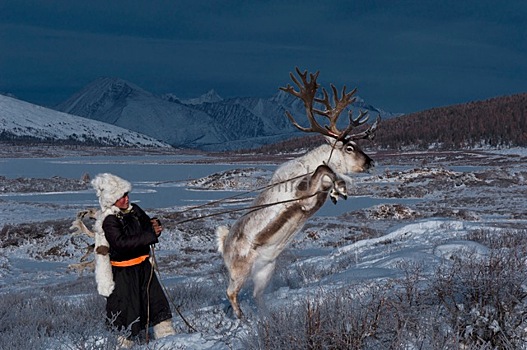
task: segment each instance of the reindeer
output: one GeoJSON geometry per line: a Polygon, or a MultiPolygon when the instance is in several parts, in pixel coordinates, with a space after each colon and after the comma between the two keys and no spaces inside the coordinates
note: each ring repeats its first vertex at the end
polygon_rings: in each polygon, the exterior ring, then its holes
{"type": "Polygon", "coordinates": [[[356,89],[348,93],[344,85],[340,99],[335,85],[331,84],[335,106],[331,105],[327,91],[323,88],[323,98],[315,97],[319,86],[317,80],[319,73],[310,74],[308,80],[306,71],[302,72],[296,67],[300,82],[293,73],[289,75],[300,91],[296,91],[290,84],[279,89],[295,96],[303,101],[310,127],[303,127],[297,123],[290,112],[285,113],[294,126],[304,132],[312,132],[324,135],[328,142],[299,158],[286,162],[275,171],[269,185],[254,199],[251,210],[239,218],[230,229],[222,225],[216,229],[218,250],[222,255],[230,277],[227,291],[227,295],[234,312],[238,318],[242,318],[243,314],[238,302],[238,294],[250,275],[254,283],[253,297],[261,302],[261,296],[275,268],[276,259],[308,219],[320,209],[328,197],[335,203],[340,198],[347,199],[346,177],[344,174],[367,171],[373,164],[372,159],[362,151],[354,141],[360,139],[373,139],[380,117],[365,131],[351,135],[352,129],[364,124],[368,118],[367,114],[361,111],[358,117],[354,119],[349,111],[349,125],[343,130],[337,130],[337,120],[340,114],[353,102],[356,89]],[[322,127],[316,119],[315,114],[329,119],[329,125],[322,127]],[[324,110],[315,108],[315,102],[324,106],[324,110]]]}

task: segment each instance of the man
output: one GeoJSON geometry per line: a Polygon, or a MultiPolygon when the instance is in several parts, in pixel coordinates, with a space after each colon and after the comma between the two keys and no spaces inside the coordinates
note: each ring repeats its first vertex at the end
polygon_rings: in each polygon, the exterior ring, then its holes
{"type": "Polygon", "coordinates": [[[108,321],[112,327],[120,331],[131,330],[129,338],[120,338],[121,346],[132,346],[132,341],[147,325],[147,320],[153,327],[155,339],[175,334],[171,320],[172,316],[169,304],[166,297],[149,261],[150,245],[157,243],[163,229],[158,220],[152,220],[137,204],[130,204],[128,194],[131,190],[131,185],[128,181],[107,172],[96,176],[91,183],[96,191],[101,208],[95,224],[96,278],[99,293],[107,297],[106,313],[108,321]]]}

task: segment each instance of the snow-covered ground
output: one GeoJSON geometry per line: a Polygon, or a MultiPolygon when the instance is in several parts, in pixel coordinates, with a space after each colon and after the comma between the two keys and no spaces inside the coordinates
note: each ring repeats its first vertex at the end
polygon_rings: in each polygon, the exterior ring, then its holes
{"type": "MultiPolygon", "coordinates": [[[[408,273],[408,266],[418,266],[423,280],[431,279],[443,264],[488,255],[492,247],[475,239],[476,233],[491,232],[499,236],[503,232],[524,232],[527,221],[527,153],[523,148],[505,151],[416,152],[404,154],[383,152],[371,154],[379,165],[372,173],[353,177],[349,200],[338,202],[336,206],[346,206],[365,198],[373,199],[362,207],[334,216],[317,216],[311,219],[280,257],[274,276],[264,296],[266,310],[258,309],[252,297],[250,284],[245,287],[240,296],[241,306],[248,317],[242,321],[235,319],[224,296],[227,276],[220,256],[216,250],[214,232],[215,226],[233,223],[241,212],[225,212],[250,203],[246,199],[232,198],[224,202],[194,208],[190,205],[150,209],[149,214],[160,217],[166,227],[155,250],[162,281],[178,309],[196,331],[191,331],[174,309],[174,320],[178,335],[136,346],[141,349],[240,349],[255,346],[254,338],[265,317],[279,310],[301,308],[306,302],[343,289],[362,295],[375,294],[379,284],[393,283],[393,288],[397,288],[408,273]]],[[[16,293],[54,290],[55,297],[81,301],[99,300],[94,307],[99,308],[102,323],[104,304],[96,294],[92,273],[86,270],[82,275],[67,266],[79,261],[90,241],[88,237],[72,236],[68,228],[74,217],[65,217],[64,213],[71,212],[71,205],[7,201],[0,199],[0,217],[13,219],[1,230],[0,261],[0,293],[4,296],[16,293]],[[17,219],[26,217],[28,212],[34,213],[31,222],[17,219]]],[[[252,186],[259,187],[271,173],[255,167],[209,175],[187,182],[191,190],[246,190],[252,186]]],[[[42,340],[51,348],[76,348],[65,336],[60,341],[52,338],[42,340]]],[[[415,342],[407,338],[398,348],[418,348],[415,342]]],[[[5,193],[16,187],[6,180],[1,190],[5,193]]],[[[226,159],[210,159],[212,163],[229,163],[226,159]]],[[[92,340],[85,341],[92,346],[98,342],[92,340]]],[[[251,164],[248,157],[243,165],[251,164]]]]}

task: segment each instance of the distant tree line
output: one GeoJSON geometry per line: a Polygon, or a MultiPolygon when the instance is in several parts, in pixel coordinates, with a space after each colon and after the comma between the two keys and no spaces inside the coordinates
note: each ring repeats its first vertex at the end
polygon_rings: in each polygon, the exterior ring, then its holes
{"type": "MultiPolygon", "coordinates": [[[[282,152],[287,153],[302,152],[307,149],[311,149],[322,144],[324,141],[323,137],[319,135],[311,135],[309,136],[301,136],[271,144],[261,146],[255,150],[257,153],[270,154],[278,154],[282,152]]],[[[236,153],[245,153],[252,150],[241,150],[236,153]]]]}
{"type": "Polygon", "coordinates": [[[376,143],[381,147],[397,149],[407,147],[411,147],[423,149],[432,146],[447,149],[467,148],[486,146],[496,147],[527,146],[527,94],[519,94],[510,96],[500,97],[487,100],[432,109],[407,115],[383,122],[377,133],[376,143]]]}

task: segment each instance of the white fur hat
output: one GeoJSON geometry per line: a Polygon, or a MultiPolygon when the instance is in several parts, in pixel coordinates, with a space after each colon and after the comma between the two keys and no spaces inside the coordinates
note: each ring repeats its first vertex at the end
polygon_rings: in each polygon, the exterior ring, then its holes
{"type": "Polygon", "coordinates": [[[96,192],[102,210],[104,210],[112,207],[116,201],[122,197],[125,193],[130,192],[132,188],[131,183],[119,177],[109,173],[104,173],[96,176],[91,182],[92,185],[96,192]]]}

